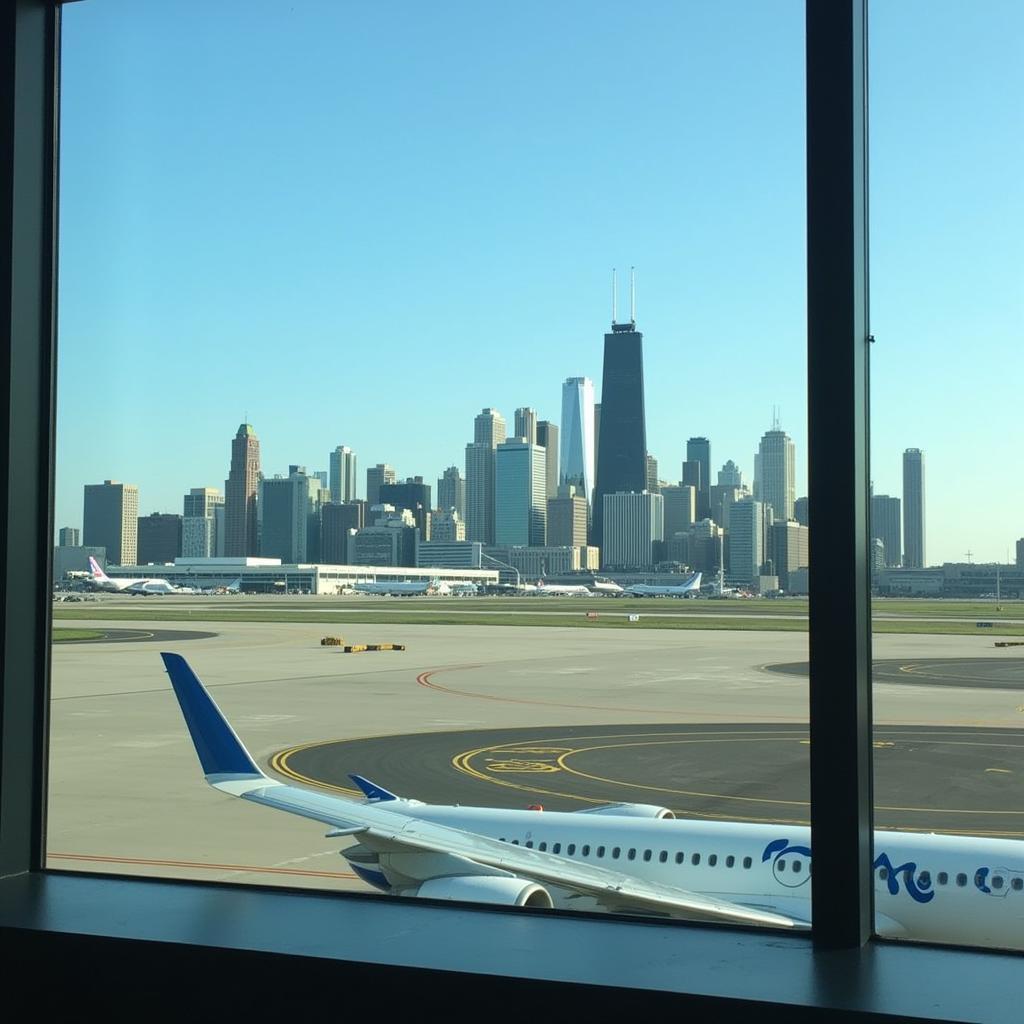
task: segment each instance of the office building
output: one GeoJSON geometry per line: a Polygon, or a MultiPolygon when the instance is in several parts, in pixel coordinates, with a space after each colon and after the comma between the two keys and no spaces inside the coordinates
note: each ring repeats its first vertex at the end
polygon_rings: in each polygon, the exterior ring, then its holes
{"type": "Polygon", "coordinates": [[[708,576],[718,573],[723,552],[724,529],[709,518],[705,518],[693,524],[687,532],[687,564],[692,571],[700,571],[708,576]]]}
{"type": "Polygon", "coordinates": [[[595,476],[595,426],[597,414],[594,402],[594,388],[592,380],[585,377],[572,377],[565,380],[562,386],[561,429],[561,454],[558,483],[571,485],[576,488],[576,494],[582,497],[589,503],[593,496],[595,476]]]}
{"type": "Polygon", "coordinates": [[[329,486],[331,502],[338,504],[357,499],[357,471],[356,456],[352,449],[346,446],[338,446],[329,455],[329,486]]]}
{"type": "Polygon", "coordinates": [[[765,572],[768,555],[768,528],[773,521],[771,509],[767,504],[751,497],[746,497],[731,505],[729,514],[728,549],[728,582],[749,586],[757,586],[759,578],[765,572]]]}
{"type": "Polygon", "coordinates": [[[227,557],[243,557],[258,554],[257,492],[261,474],[259,441],[251,424],[242,423],[232,441],[229,476],[225,484],[225,527],[224,550],[227,557]]]}
{"type": "Polygon", "coordinates": [[[283,563],[302,563],[315,561],[320,549],[320,480],[308,475],[303,467],[291,466],[288,478],[279,476],[261,481],[258,501],[260,549],[260,557],[280,558],[283,563]]]}
{"type": "Polygon", "coordinates": [[[1016,566],[1019,568],[1024,569],[1024,538],[1022,538],[1017,540],[1016,545],[1016,566]]]}
{"type": "Polygon", "coordinates": [[[588,521],[588,508],[586,500],[573,484],[562,484],[557,496],[547,500],[547,544],[553,546],[583,546],[587,545],[588,521]]]}
{"type": "Polygon", "coordinates": [[[729,484],[720,484],[712,485],[710,489],[710,518],[721,527],[728,530],[728,518],[730,506],[748,493],[745,489],[729,484]]]}
{"type": "Polygon", "coordinates": [[[794,504],[794,517],[796,521],[805,526],[809,526],[809,498],[805,496],[797,499],[794,504]]]}
{"type": "Polygon", "coordinates": [[[321,511],[320,536],[320,561],[327,564],[346,564],[348,557],[348,546],[350,531],[357,531],[365,526],[365,502],[357,500],[344,503],[327,502],[323,505],[321,511]]]}
{"type": "Polygon", "coordinates": [[[437,480],[437,498],[436,507],[443,510],[455,509],[462,520],[466,519],[466,504],[465,481],[457,466],[451,466],[444,470],[442,477],[437,480]]]}
{"type": "Polygon", "coordinates": [[[522,407],[515,410],[514,417],[514,436],[523,438],[531,444],[537,444],[537,433],[538,417],[535,409],[528,407],[522,407]]]}
{"type": "Polygon", "coordinates": [[[925,522],[925,487],[924,454],[920,449],[912,448],[904,450],[903,459],[903,566],[907,568],[922,568],[926,567],[925,522]]]}
{"type": "Polygon", "coordinates": [[[367,507],[372,507],[380,502],[379,490],[382,485],[395,483],[397,478],[395,469],[387,464],[379,464],[366,470],[366,477],[367,481],[366,494],[367,507]]]}
{"type": "Polygon", "coordinates": [[[84,508],[82,537],[84,546],[99,546],[105,548],[108,563],[112,565],[137,564],[138,491],[137,486],[107,479],[102,484],[86,485],[84,489],[84,508]]]}
{"type": "Polygon", "coordinates": [[[896,567],[902,565],[901,536],[902,532],[900,499],[886,495],[871,495],[871,537],[882,542],[884,549],[884,567],[896,567]]]}
{"type": "Polygon", "coordinates": [[[698,519],[710,518],[711,457],[710,452],[710,440],[704,437],[692,437],[687,440],[686,449],[686,462],[696,461],[700,464],[699,484],[697,494],[697,515],[698,519]]]}
{"type": "MultiPolygon", "coordinates": [[[[454,507],[447,510],[434,510],[431,515],[431,528],[430,541],[447,542],[466,542],[466,525],[454,507]]],[[[421,542],[421,546],[427,542],[421,542]]]]}
{"type": "Polygon", "coordinates": [[[693,487],[696,493],[700,494],[702,483],[702,467],[700,462],[696,460],[684,460],[681,467],[681,483],[685,485],[693,487]]]}
{"type": "Polygon", "coordinates": [[[464,568],[481,569],[482,545],[478,542],[435,540],[421,542],[418,546],[417,567],[453,569],[464,568]]]}
{"type": "MultiPolygon", "coordinates": [[[[594,469],[593,478],[594,486],[596,489],[600,438],[601,410],[601,404],[595,401],[594,408],[594,431],[593,435],[594,441],[594,469]]],[[[593,493],[588,495],[588,502],[593,509],[593,493]]]]}
{"type": "Polygon", "coordinates": [[[425,483],[422,476],[408,477],[402,484],[397,482],[381,484],[378,491],[379,502],[392,505],[398,510],[405,509],[412,513],[416,525],[420,531],[420,539],[430,540],[430,511],[432,507],[432,487],[425,483]]]}
{"type": "Polygon", "coordinates": [[[686,532],[697,519],[696,509],[697,491],[693,486],[680,484],[663,487],[659,491],[663,499],[664,516],[663,535],[667,541],[677,533],[686,532]]]}
{"type": "Polygon", "coordinates": [[[489,544],[494,542],[495,516],[494,491],[495,481],[495,447],[506,439],[505,419],[493,408],[486,408],[474,419],[474,441],[466,447],[466,514],[467,536],[469,540],[489,544]]]}
{"type": "Polygon", "coordinates": [[[663,499],[661,495],[642,491],[606,494],[602,497],[605,545],[601,550],[601,563],[603,567],[617,569],[651,569],[659,559],[661,543],[663,539],[663,499]]]}
{"type": "Polygon", "coordinates": [[[780,588],[788,592],[790,588],[790,574],[799,569],[809,569],[809,529],[795,520],[773,523],[771,527],[771,551],[774,573],[778,577],[780,588]]]}
{"type": "Polygon", "coordinates": [[[755,459],[754,498],[772,507],[774,518],[782,521],[794,519],[795,491],[795,444],[787,434],[776,426],[763,435],[755,459]]]}
{"type": "Polygon", "coordinates": [[[721,468],[718,472],[717,481],[718,485],[743,488],[742,472],[733,460],[728,460],[721,468]]]}
{"type": "Polygon", "coordinates": [[[191,489],[183,498],[182,536],[181,555],[185,557],[215,557],[218,543],[217,518],[217,509],[223,511],[225,496],[216,488],[201,487],[191,489]]]}
{"type": "Polygon", "coordinates": [[[66,527],[59,530],[59,546],[64,547],[75,547],[80,546],[80,531],[78,528],[66,527]]]}
{"type": "Polygon", "coordinates": [[[604,495],[633,492],[640,493],[646,490],[646,457],[647,453],[644,402],[642,333],[637,331],[631,312],[631,321],[624,324],[613,322],[611,332],[604,336],[604,352],[600,432],[597,473],[592,510],[592,541],[604,550],[603,535],[604,495]]]}
{"type": "Polygon", "coordinates": [[[367,526],[350,535],[348,563],[353,565],[396,566],[416,567],[418,563],[419,530],[410,510],[399,510],[383,511],[378,515],[372,510],[373,525],[367,526]]]}
{"type": "Polygon", "coordinates": [[[550,421],[539,421],[537,425],[537,444],[545,449],[546,469],[546,492],[548,498],[556,496],[559,483],[559,427],[550,421]]]}
{"type": "Polygon", "coordinates": [[[137,528],[137,564],[161,564],[171,562],[182,554],[182,516],[177,514],[153,513],[150,516],[139,517],[137,528]]]}
{"type": "Polygon", "coordinates": [[[660,486],[658,474],[658,466],[657,459],[648,452],[645,457],[645,489],[651,493],[660,493],[660,486]]]}
{"type": "Polygon", "coordinates": [[[503,441],[495,450],[495,544],[500,545],[519,545],[532,546],[545,545],[547,506],[546,454],[545,449],[518,438],[503,441]]]}

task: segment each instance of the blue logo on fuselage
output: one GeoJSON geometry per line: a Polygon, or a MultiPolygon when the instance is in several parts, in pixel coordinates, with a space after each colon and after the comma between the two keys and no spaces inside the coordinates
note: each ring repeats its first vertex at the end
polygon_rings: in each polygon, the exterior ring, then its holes
{"type": "Polygon", "coordinates": [[[875,860],[873,866],[876,870],[884,868],[886,872],[885,879],[889,893],[897,896],[899,892],[899,877],[901,873],[907,893],[917,902],[926,903],[932,900],[936,894],[930,887],[930,878],[926,876],[924,880],[914,877],[917,872],[916,862],[907,862],[897,867],[893,866],[887,854],[882,852],[875,860]]]}

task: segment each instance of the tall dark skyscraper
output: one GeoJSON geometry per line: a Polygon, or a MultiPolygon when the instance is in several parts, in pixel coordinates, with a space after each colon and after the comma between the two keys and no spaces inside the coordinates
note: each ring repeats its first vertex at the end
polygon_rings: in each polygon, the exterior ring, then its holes
{"type": "Polygon", "coordinates": [[[257,493],[260,476],[260,448],[258,439],[251,424],[242,423],[232,441],[231,462],[229,476],[225,484],[225,540],[224,549],[226,557],[244,557],[258,554],[257,512],[257,493]]]}
{"type": "Polygon", "coordinates": [[[692,437],[687,440],[686,457],[687,462],[697,461],[700,465],[700,474],[697,495],[697,512],[698,520],[710,517],[710,496],[711,476],[710,441],[703,437],[692,437]]]}
{"type": "Polygon", "coordinates": [[[646,442],[643,375],[642,334],[637,329],[631,312],[631,322],[622,324],[613,321],[611,333],[605,334],[597,476],[592,512],[592,540],[603,549],[603,495],[621,492],[643,492],[646,488],[646,442]]]}

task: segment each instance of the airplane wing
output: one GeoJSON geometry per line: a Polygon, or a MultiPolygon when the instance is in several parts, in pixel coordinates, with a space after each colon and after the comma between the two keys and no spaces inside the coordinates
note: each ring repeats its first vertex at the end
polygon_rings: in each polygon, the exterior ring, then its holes
{"type": "Polygon", "coordinates": [[[520,877],[592,897],[610,910],[671,914],[697,920],[722,921],[787,928],[807,927],[807,921],[674,887],[657,884],[627,874],[416,818],[414,808],[405,813],[388,809],[389,799],[364,803],[281,783],[263,774],[188,664],[180,655],[163,652],[162,657],[208,783],[222,792],[327,824],[333,829],[327,836],[358,836],[360,844],[376,852],[402,858],[402,874],[423,878],[477,875],[520,877]]]}

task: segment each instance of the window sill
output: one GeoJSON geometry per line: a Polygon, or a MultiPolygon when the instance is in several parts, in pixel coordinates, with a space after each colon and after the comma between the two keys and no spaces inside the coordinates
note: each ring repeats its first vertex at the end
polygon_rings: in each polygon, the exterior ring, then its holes
{"type": "MultiPolygon", "coordinates": [[[[761,1017],[766,1007],[829,1017],[892,1016],[941,1020],[1020,1021],[1021,957],[1015,954],[876,943],[859,952],[815,952],[808,936],[571,915],[456,907],[376,897],[359,898],[243,887],[37,872],[0,881],[0,934],[17,962],[45,956],[42,971],[66,991],[89,996],[94,986],[116,979],[117,991],[154,989],[161,967],[177,961],[167,950],[200,952],[201,970],[214,972],[221,987],[239,986],[233,995],[267,991],[262,954],[273,954],[273,968],[297,980],[313,966],[332,981],[321,996],[325,1006],[344,1007],[360,995],[343,983],[346,965],[361,978],[379,976],[386,984],[389,1013],[405,1002],[422,1007],[424,996],[457,998],[478,987],[485,996],[500,996],[501,1005],[538,998],[538,982],[574,1007],[608,1008],[608,998],[627,997],[633,1010],[647,1010],[667,999],[711,1005],[747,1003],[761,1017]],[[395,985],[405,972],[425,972],[429,987],[395,985]],[[124,970],[134,957],[141,974],[124,970]]],[[[178,999],[199,998],[178,988],[178,999]]]]}

